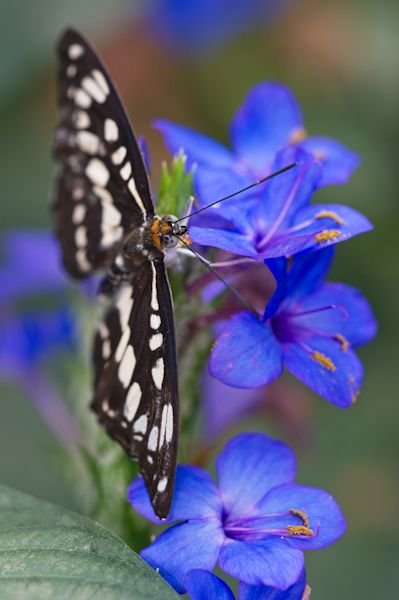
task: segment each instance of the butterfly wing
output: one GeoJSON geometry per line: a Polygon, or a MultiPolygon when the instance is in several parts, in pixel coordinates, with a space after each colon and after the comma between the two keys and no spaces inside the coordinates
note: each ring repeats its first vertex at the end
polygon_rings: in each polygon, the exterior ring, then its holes
{"type": "Polygon", "coordinates": [[[130,457],[138,459],[141,473],[146,483],[156,514],[162,518],[168,515],[172,498],[177,455],[178,421],[178,389],[172,301],[166,272],[163,260],[144,262],[134,275],[131,282],[123,285],[98,330],[95,342],[96,390],[92,406],[111,437],[120,443],[130,457]]]}
{"type": "Polygon", "coordinates": [[[63,34],[58,44],[59,72],[59,121],[54,138],[54,152],[60,166],[57,178],[53,208],[57,234],[61,243],[65,268],[74,278],[81,278],[98,269],[105,268],[110,264],[127,231],[138,226],[153,216],[154,212],[145,165],[131,126],[114,86],[100,60],[88,43],[78,32],[68,28],[63,34]]]}

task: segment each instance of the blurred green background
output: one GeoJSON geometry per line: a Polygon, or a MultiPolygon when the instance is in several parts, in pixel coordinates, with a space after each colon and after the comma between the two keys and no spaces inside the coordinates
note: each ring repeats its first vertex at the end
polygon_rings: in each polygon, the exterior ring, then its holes
{"type": "MultiPolygon", "coordinates": [[[[126,102],[137,133],[146,136],[151,151],[154,189],[159,176],[159,164],[167,155],[159,135],[150,125],[156,117],[170,118],[228,142],[228,122],[250,86],[271,78],[290,85],[302,106],[309,133],[334,137],[360,153],[364,161],[348,185],[318,192],[317,199],[352,205],[373,220],[376,230],[339,247],[333,277],[361,288],[375,309],[381,327],[377,340],[359,352],[366,369],[365,385],[356,405],[344,412],[317,398],[310,398],[306,407],[310,434],[299,449],[300,481],[329,489],[340,502],[348,519],[348,532],[338,544],[321,552],[307,555],[308,579],[316,599],[391,599],[397,597],[397,566],[399,558],[399,413],[397,348],[398,334],[399,279],[397,275],[399,206],[398,150],[399,62],[398,30],[399,10],[398,0],[316,0],[292,1],[279,15],[198,54],[166,46],[141,21],[146,2],[119,0],[78,1],[38,0],[34,2],[4,0],[0,2],[0,139],[1,229],[50,226],[48,204],[53,175],[49,142],[55,121],[55,70],[54,43],[62,28],[71,24],[81,29],[99,49],[126,102]]],[[[0,381],[0,481],[68,507],[74,507],[74,496],[54,461],[55,443],[23,392],[11,381],[0,381]]]]}

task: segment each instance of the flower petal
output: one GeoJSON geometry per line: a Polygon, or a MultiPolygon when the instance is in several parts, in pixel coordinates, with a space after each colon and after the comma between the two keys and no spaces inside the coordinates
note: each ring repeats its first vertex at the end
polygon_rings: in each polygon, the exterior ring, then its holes
{"type": "Polygon", "coordinates": [[[273,294],[267,304],[263,318],[266,320],[274,316],[278,309],[285,295],[286,285],[287,263],[285,258],[280,257],[272,259],[265,260],[265,263],[272,273],[276,281],[276,288],[273,294]]]}
{"type": "Polygon", "coordinates": [[[339,407],[346,408],[352,405],[360,391],[363,378],[363,367],[357,355],[350,349],[344,349],[339,342],[332,339],[324,339],[320,337],[306,338],[306,344],[292,343],[284,344],[284,363],[287,369],[300,380],[318,394],[339,407]]]}
{"type": "MultiPolygon", "coordinates": [[[[195,169],[194,176],[194,184],[196,196],[203,205],[207,205],[228,195],[233,194],[253,183],[254,179],[249,179],[246,175],[238,172],[230,167],[218,167],[214,165],[201,165],[195,169]]],[[[234,205],[234,198],[215,206],[213,210],[217,210],[223,214],[224,218],[229,219],[230,208],[234,205]]],[[[239,205],[242,207],[251,194],[243,192],[237,198],[239,205]]],[[[251,190],[252,196],[255,190],[251,190]]]]}
{"type": "Polygon", "coordinates": [[[302,600],[306,585],[306,572],[304,568],[298,580],[291,586],[287,589],[283,590],[268,586],[252,586],[242,583],[239,584],[239,600],[302,600]]]}
{"type": "Polygon", "coordinates": [[[241,388],[255,388],[270,382],[277,378],[282,373],[282,350],[268,323],[263,323],[253,315],[245,311],[236,315],[227,323],[212,349],[209,366],[210,373],[225,384],[241,388]]]}
{"type": "Polygon", "coordinates": [[[303,511],[309,519],[309,526],[316,535],[305,539],[300,539],[290,536],[285,539],[291,546],[302,550],[323,548],[333,543],[341,537],[345,531],[346,527],[345,519],[341,510],[334,498],[325,490],[297,484],[287,484],[272,489],[259,505],[259,512],[272,513],[288,511],[295,509],[303,511]]]}
{"type": "Polygon", "coordinates": [[[348,240],[352,237],[368,231],[372,230],[373,226],[365,216],[350,207],[336,204],[319,204],[306,207],[299,211],[295,217],[295,230],[303,234],[307,234],[314,233],[314,239],[309,242],[305,249],[318,249],[348,240]],[[299,228],[302,223],[303,227],[299,228]]]}
{"type": "Polygon", "coordinates": [[[310,313],[297,318],[297,323],[311,330],[344,337],[343,344],[346,340],[354,346],[369,342],[377,333],[377,322],[369,304],[359,290],[342,283],[327,283],[308,297],[303,298],[297,306],[298,312],[304,312],[315,311],[319,308],[333,306],[327,311],[310,313]]]}
{"type": "Polygon", "coordinates": [[[160,520],[154,513],[149,497],[147,489],[142,478],[138,477],[133,480],[128,489],[128,500],[137,511],[146,518],[157,523],[171,523],[177,520],[200,518],[204,519],[218,517],[222,509],[218,491],[210,475],[201,468],[192,466],[177,466],[174,495],[170,512],[167,518],[160,520]]]}
{"type": "Polygon", "coordinates": [[[222,569],[227,573],[243,582],[253,585],[265,585],[285,589],[294,584],[298,579],[304,567],[304,561],[303,552],[292,547],[283,540],[275,539],[247,543],[227,538],[220,552],[219,563],[222,569]]]}
{"type": "Polygon", "coordinates": [[[322,162],[323,166],[321,178],[318,183],[318,187],[322,187],[334,184],[346,184],[353,172],[360,165],[360,156],[340,143],[332,139],[323,137],[311,137],[303,140],[300,144],[301,147],[322,162]]]}
{"type": "Polygon", "coordinates": [[[298,299],[309,295],[321,286],[331,266],[334,255],[334,247],[330,247],[322,249],[318,252],[305,252],[295,256],[287,278],[286,288],[287,304],[293,300],[297,303],[298,299]]]}
{"type": "Polygon", "coordinates": [[[243,161],[259,175],[266,175],[270,169],[276,152],[281,148],[289,144],[291,139],[303,128],[303,122],[300,108],[294,96],[288,88],[280,84],[272,82],[266,82],[254,87],[246,97],[244,103],[234,116],[231,128],[231,136],[234,148],[243,161]]]}
{"type": "Polygon", "coordinates": [[[262,433],[240,434],[227,443],[217,458],[216,465],[219,481],[220,495],[229,520],[240,519],[248,515],[252,515],[258,502],[274,487],[294,480],[296,469],[296,460],[293,451],[284,443],[274,440],[262,433]]]}
{"type": "Polygon", "coordinates": [[[281,234],[270,240],[264,250],[258,254],[258,259],[272,259],[280,257],[284,257],[289,258],[303,251],[309,247],[309,245],[314,243],[314,233],[294,235],[289,231],[281,234]]]}
{"type": "Polygon", "coordinates": [[[234,600],[234,596],[230,589],[225,582],[215,575],[203,569],[194,569],[187,574],[186,581],[186,587],[191,600],[234,600]]]}
{"type": "Polygon", "coordinates": [[[188,167],[196,163],[200,166],[207,165],[226,168],[234,168],[235,157],[228,149],[211,138],[201,134],[191,129],[163,119],[159,119],[154,122],[154,127],[160,131],[170,152],[174,155],[183,150],[188,160],[188,167]]]}
{"type": "Polygon", "coordinates": [[[182,593],[186,592],[185,583],[187,574],[194,569],[203,569],[212,571],[218,559],[219,553],[224,540],[224,536],[219,519],[211,519],[181,523],[172,527],[161,534],[152,545],[143,550],[140,554],[144,560],[164,577],[177,592],[182,593]]]}
{"type": "Polygon", "coordinates": [[[293,218],[298,211],[309,203],[311,196],[314,191],[321,172],[320,164],[309,155],[299,150],[292,145],[278,152],[273,165],[273,172],[277,171],[296,162],[296,166],[272,178],[265,187],[262,200],[258,205],[254,218],[258,231],[265,231],[264,239],[272,239],[278,232],[283,231],[292,225],[293,218]]]}
{"type": "Polygon", "coordinates": [[[202,245],[208,246],[212,246],[237,254],[254,258],[258,256],[253,241],[249,236],[233,231],[218,229],[197,227],[193,225],[190,229],[190,236],[191,240],[202,245]]]}

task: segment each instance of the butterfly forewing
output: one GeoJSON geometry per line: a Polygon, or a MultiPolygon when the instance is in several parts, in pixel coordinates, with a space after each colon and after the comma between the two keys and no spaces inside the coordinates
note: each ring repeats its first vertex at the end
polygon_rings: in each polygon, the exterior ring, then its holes
{"type": "Polygon", "coordinates": [[[59,120],[54,139],[54,150],[59,166],[53,205],[56,230],[61,243],[64,264],[69,273],[76,278],[82,278],[97,270],[107,272],[100,290],[109,296],[110,306],[97,330],[94,346],[94,396],[92,407],[112,438],[118,441],[130,457],[137,459],[156,513],[162,518],[168,515],[172,498],[176,464],[178,428],[178,390],[172,301],[162,253],[156,244],[151,252],[151,235],[145,242],[151,253],[139,241],[129,245],[131,262],[125,262],[126,241],[133,232],[133,239],[142,240],[142,231],[150,231],[154,212],[145,165],[123,106],[105,69],[86,40],[74,30],[66,30],[58,44],[59,70],[59,120]]]}
{"type": "Polygon", "coordinates": [[[150,194],[147,174],[138,145],[119,97],[104,67],[86,40],[75,31],[69,29],[62,36],[58,46],[59,68],[59,121],[54,138],[54,153],[61,166],[57,179],[54,206],[56,227],[62,246],[65,266],[70,274],[77,278],[86,276],[92,271],[108,265],[127,232],[153,216],[154,210],[150,194]]]}
{"type": "Polygon", "coordinates": [[[95,346],[96,378],[97,382],[93,407],[110,435],[122,445],[128,455],[139,460],[140,470],[146,482],[157,515],[164,517],[168,514],[173,490],[177,448],[178,407],[177,402],[178,393],[176,371],[176,359],[174,339],[173,311],[166,273],[163,261],[146,261],[138,270],[131,284],[124,284],[119,291],[115,303],[107,314],[97,333],[95,346]],[[110,337],[109,333],[116,330],[121,333],[119,339],[110,337]]]}

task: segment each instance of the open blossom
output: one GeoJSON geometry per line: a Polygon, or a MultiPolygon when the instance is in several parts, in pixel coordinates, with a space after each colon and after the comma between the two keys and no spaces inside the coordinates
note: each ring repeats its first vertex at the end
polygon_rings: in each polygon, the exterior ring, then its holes
{"type": "MultiPolygon", "coordinates": [[[[294,483],[296,468],[295,456],[289,447],[264,435],[265,434],[240,434],[225,445],[216,462],[218,486],[204,469],[190,466],[178,466],[175,493],[167,523],[180,522],[162,533],[152,545],[142,551],[141,556],[166,579],[180,594],[187,590],[187,576],[194,568],[212,571],[217,564],[225,572],[247,586],[265,586],[285,590],[296,583],[303,574],[304,564],[304,550],[319,549],[336,541],[345,531],[345,521],[341,511],[332,496],[323,490],[294,483]]],[[[162,523],[154,514],[143,479],[139,477],[134,480],[129,489],[129,500],[137,511],[154,522],[162,523]]]]}
{"type": "Polygon", "coordinates": [[[156,121],[172,153],[183,149],[188,159],[188,166],[195,165],[194,176],[195,189],[200,203],[207,203],[242,189],[269,174],[294,163],[295,167],[273,179],[210,209],[190,225],[190,236],[193,241],[206,246],[212,246],[241,255],[259,259],[293,255],[303,250],[316,249],[340,242],[371,229],[371,223],[355,209],[339,204],[310,204],[313,194],[318,188],[333,184],[346,182],[359,162],[358,156],[334,140],[317,137],[306,137],[299,106],[287,87],[272,83],[264,83],[254,88],[233,119],[232,136],[234,151],[230,151],[213,140],[180,126],[164,121],[156,121]]]}
{"type": "Polygon", "coordinates": [[[370,306],[358,290],[342,283],[325,283],[324,280],[332,259],[332,249],[297,255],[290,266],[284,258],[267,262],[277,280],[277,289],[267,305],[262,318],[248,312],[241,312],[232,317],[224,327],[213,348],[210,360],[210,373],[228,385],[243,388],[254,388],[269,383],[281,375],[284,367],[318,394],[340,407],[349,407],[359,392],[363,377],[363,367],[353,348],[369,341],[375,336],[377,325],[370,306]]]}

